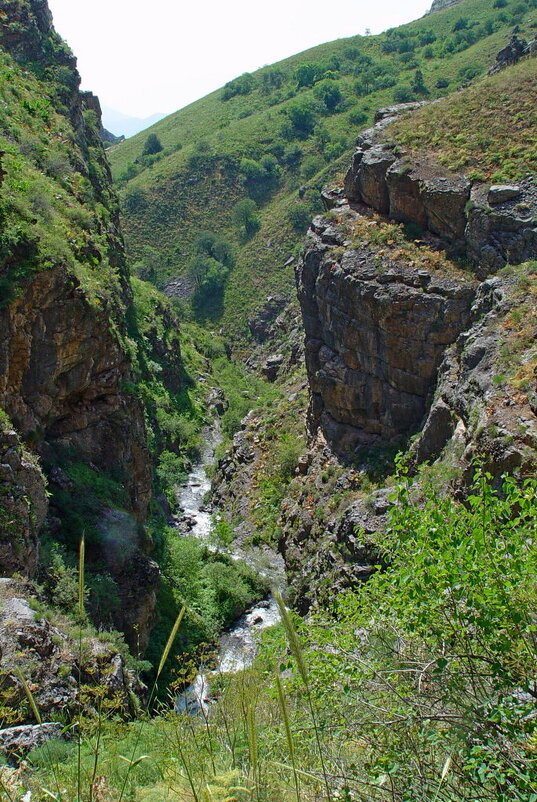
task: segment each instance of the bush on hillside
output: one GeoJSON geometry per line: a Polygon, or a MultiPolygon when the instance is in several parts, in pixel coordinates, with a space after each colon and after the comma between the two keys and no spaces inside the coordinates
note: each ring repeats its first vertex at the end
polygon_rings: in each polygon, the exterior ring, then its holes
{"type": "Polygon", "coordinates": [[[226,267],[230,268],[234,266],[235,262],[235,255],[233,245],[221,236],[210,231],[200,231],[196,236],[195,243],[196,251],[201,254],[205,254],[210,257],[216,260],[226,267]]]}
{"type": "Polygon", "coordinates": [[[413,91],[411,87],[406,85],[402,85],[396,87],[393,94],[393,99],[395,103],[404,103],[412,101],[415,99],[413,91]]]}
{"type": "Polygon", "coordinates": [[[142,153],[143,156],[147,156],[154,155],[162,151],[163,147],[158,136],[154,133],[150,133],[146,139],[142,153]]]}
{"type": "Polygon", "coordinates": [[[250,73],[245,73],[237,78],[225,84],[222,94],[222,100],[226,101],[237,95],[247,95],[254,89],[255,83],[255,77],[250,73]]]}
{"type": "Polygon", "coordinates": [[[347,120],[353,125],[359,126],[363,125],[368,121],[368,117],[367,113],[363,111],[361,107],[354,107],[351,111],[347,116],[347,120]]]}
{"type": "Polygon", "coordinates": [[[286,124],[282,127],[282,135],[288,139],[296,138],[305,139],[313,132],[316,121],[316,112],[314,104],[309,100],[300,98],[289,104],[285,111],[288,119],[286,124]]]}
{"type": "Polygon", "coordinates": [[[241,238],[248,241],[260,228],[260,223],[257,205],[254,200],[248,198],[240,201],[233,207],[232,214],[232,218],[241,238]]]}
{"type": "Polygon", "coordinates": [[[271,68],[261,73],[261,90],[263,94],[267,94],[277,89],[281,88],[285,78],[283,71],[277,68],[271,68]]]}
{"type": "Polygon", "coordinates": [[[316,86],[314,92],[314,96],[323,103],[326,111],[333,113],[340,104],[343,99],[343,96],[337,82],[330,80],[324,80],[316,86]]]}
{"type": "Polygon", "coordinates": [[[317,81],[320,79],[323,71],[321,65],[317,63],[306,63],[299,65],[295,71],[295,77],[299,86],[310,87],[317,81]]]}

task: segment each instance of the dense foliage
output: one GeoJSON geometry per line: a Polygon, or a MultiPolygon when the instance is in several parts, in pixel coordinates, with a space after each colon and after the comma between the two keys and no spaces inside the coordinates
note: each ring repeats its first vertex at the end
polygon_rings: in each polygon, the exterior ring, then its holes
{"type": "MultiPolygon", "coordinates": [[[[101,734],[106,748],[99,751],[100,770],[109,793],[120,787],[129,769],[118,757],[127,754],[136,761],[127,781],[139,800],[201,798],[248,798],[251,793],[259,800],[342,798],[348,800],[484,800],[529,802],[535,798],[537,778],[534,764],[535,724],[535,599],[537,485],[532,479],[519,483],[507,476],[499,489],[492,486],[489,476],[477,469],[474,486],[464,504],[440,493],[437,484],[427,484],[425,475],[412,483],[401,470],[394,496],[390,525],[381,545],[390,553],[390,565],[362,587],[338,600],[331,616],[320,611],[297,630],[286,612],[283,628],[268,635],[255,668],[220,687],[220,701],[200,723],[173,714],[142,726],[138,734],[108,722],[101,734]]],[[[34,790],[51,785],[51,770],[60,774],[62,787],[73,787],[77,777],[74,761],[65,761],[67,747],[47,753],[42,749],[30,759],[40,770],[27,779],[34,790]]],[[[89,735],[82,767],[83,777],[89,776],[97,737],[89,735]]]]}

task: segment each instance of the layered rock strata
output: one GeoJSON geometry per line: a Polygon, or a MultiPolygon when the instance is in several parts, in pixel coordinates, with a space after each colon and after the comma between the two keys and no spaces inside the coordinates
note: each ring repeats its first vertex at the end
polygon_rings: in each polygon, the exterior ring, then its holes
{"type": "MultiPolygon", "coordinates": [[[[410,434],[419,427],[431,398],[437,371],[446,349],[466,326],[476,285],[471,277],[418,268],[402,256],[394,257],[370,243],[342,249],[343,234],[326,219],[316,218],[309,233],[302,260],[295,273],[305,332],[305,354],[311,394],[309,425],[311,433],[321,427],[330,444],[340,453],[349,452],[358,445],[410,434]]],[[[358,215],[350,209],[343,209],[347,226],[358,215]]]]}
{"type": "Polygon", "coordinates": [[[529,177],[515,185],[509,185],[503,195],[487,185],[472,185],[465,175],[448,173],[431,159],[412,160],[389,142],[385,129],[398,115],[412,109],[408,103],[397,107],[389,107],[378,112],[376,125],[358,137],[358,146],[344,181],[344,195],[352,203],[363,203],[396,221],[413,225],[418,233],[429,232],[440,237],[449,253],[468,256],[478,277],[482,279],[507,263],[518,264],[530,259],[537,249],[537,193],[534,180],[529,177]]]}

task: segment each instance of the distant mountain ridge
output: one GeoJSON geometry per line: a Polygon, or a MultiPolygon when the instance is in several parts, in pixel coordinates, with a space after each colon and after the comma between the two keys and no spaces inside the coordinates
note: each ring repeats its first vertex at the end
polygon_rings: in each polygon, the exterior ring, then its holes
{"type": "Polygon", "coordinates": [[[142,131],[164,118],[166,115],[162,113],[156,113],[146,118],[131,117],[109,107],[103,105],[102,110],[104,127],[114,135],[119,136],[123,135],[127,138],[136,134],[142,131]]]}

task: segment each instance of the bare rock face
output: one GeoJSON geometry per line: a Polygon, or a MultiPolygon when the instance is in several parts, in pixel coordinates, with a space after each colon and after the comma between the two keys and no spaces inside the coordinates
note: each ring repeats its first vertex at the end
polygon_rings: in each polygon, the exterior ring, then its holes
{"type": "Polygon", "coordinates": [[[508,263],[516,265],[535,258],[537,251],[537,187],[534,180],[529,177],[517,185],[497,186],[477,186],[473,188],[468,209],[465,236],[469,255],[476,267],[476,274],[483,279],[508,263]]]}
{"type": "Polygon", "coordinates": [[[297,288],[306,333],[305,350],[311,397],[309,424],[311,433],[320,426],[331,445],[339,452],[351,450],[358,445],[409,434],[417,429],[425,413],[445,349],[467,325],[475,284],[470,278],[420,270],[402,258],[397,261],[382,257],[379,248],[367,245],[343,251],[334,244],[334,227],[317,217],[309,234],[303,258],[297,270],[297,288]]]}
{"type": "Polygon", "coordinates": [[[375,542],[377,533],[385,528],[390,504],[387,490],[376,491],[368,499],[358,498],[338,514],[328,513],[325,519],[320,519],[312,490],[313,486],[321,497],[316,503],[326,509],[330,503],[330,495],[358,488],[360,473],[351,468],[344,471],[328,494],[319,479],[334,460],[334,456],[321,434],[304,457],[304,474],[298,474],[294,482],[293,493],[282,502],[279,522],[281,534],[279,542],[279,549],[284,558],[291,602],[303,615],[313,606],[322,605],[342,591],[367,580],[379,566],[385,565],[385,557],[375,542]]]}
{"type": "Polygon", "coordinates": [[[0,565],[4,573],[12,574],[16,572],[24,574],[34,574],[37,566],[38,544],[38,534],[45,518],[47,507],[46,482],[35,457],[23,447],[16,432],[5,424],[0,424],[0,565]]]}
{"type": "Polygon", "coordinates": [[[0,752],[19,760],[30,751],[53,739],[58,739],[62,737],[64,727],[61,723],[53,722],[47,722],[42,724],[26,725],[6,728],[0,731],[0,752]]]}
{"type": "Polygon", "coordinates": [[[413,164],[411,167],[405,159],[400,159],[390,166],[386,174],[389,198],[389,216],[395,220],[407,223],[413,223],[423,229],[428,230],[454,244],[463,238],[465,227],[465,207],[470,197],[470,182],[462,175],[445,175],[427,165],[413,164]]]}
{"type": "Polygon", "coordinates": [[[67,445],[74,447],[89,461],[106,471],[121,466],[135,513],[140,520],[144,520],[150,496],[151,479],[142,409],[138,401],[121,391],[121,384],[131,377],[130,365],[113,330],[106,310],[91,304],[73,277],[60,267],[39,272],[16,301],[0,313],[0,337],[5,346],[0,355],[0,402],[23,437],[37,443],[40,451],[67,445]]]}
{"type": "Polygon", "coordinates": [[[427,13],[429,14],[438,12],[450,7],[456,5],[462,1],[460,0],[433,0],[433,2],[430,9],[427,13]]]}
{"type": "Polygon", "coordinates": [[[525,297],[517,285],[518,279],[510,276],[488,278],[479,288],[472,310],[472,323],[447,351],[439,371],[437,391],[423,428],[412,447],[416,464],[437,459],[448,451],[457,458],[462,484],[472,479],[472,458],[478,454],[485,459],[485,467],[496,479],[504,473],[517,471],[523,475],[533,475],[537,459],[537,376],[533,367],[535,360],[534,338],[528,341],[512,330],[515,325],[509,315],[524,304],[530,309],[533,305],[531,292],[525,297]],[[515,359],[523,372],[533,368],[533,374],[523,381],[497,380],[505,349],[519,349],[515,359]]]}
{"type": "Polygon", "coordinates": [[[344,187],[346,196],[351,200],[358,200],[387,215],[390,208],[390,199],[386,176],[388,169],[396,162],[396,156],[390,148],[382,144],[378,144],[364,151],[359,150],[354,154],[351,166],[345,179],[344,187]]]}

